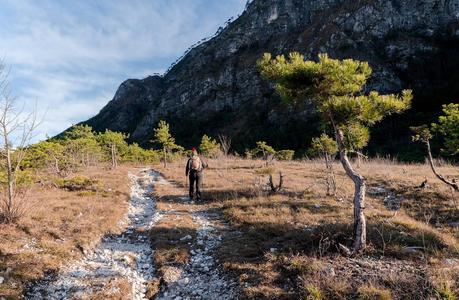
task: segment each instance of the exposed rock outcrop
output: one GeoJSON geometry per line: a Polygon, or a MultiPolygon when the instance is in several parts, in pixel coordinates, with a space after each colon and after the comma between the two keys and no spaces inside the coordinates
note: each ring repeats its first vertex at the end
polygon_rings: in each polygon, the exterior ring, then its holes
{"type": "MultiPolygon", "coordinates": [[[[178,141],[186,145],[198,143],[203,132],[215,136],[219,133],[231,134],[239,145],[247,145],[261,139],[286,148],[301,148],[307,145],[311,136],[319,133],[318,118],[310,106],[292,108],[282,105],[269,83],[261,79],[256,67],[256,61],[265,52],[280,54],[296,51],[304,53],[307,58],[314,59],[318,53],[325,52],[336,58],[352,58],[369,61],[374,71],[368,87],[383,92],[397,91],[403,88],[411,88],[415,90],[414,112],[408,113],[408,117],[413,123],[425,117],[421,112],[431,113],[431,108],[440,108],[440,101],[450,101],[459,95],[459,90],[454,83],[459,74],[456,69],[459,64],[459,0],[365,0],[254,0],[248,6],[244,13],[213,38],[194,48],[162,77],[154,76],[139,80],[128,80],[122,83],[115,96],[99,114],[86,122],[98,130],[108,129],[125,131],[131,134],[131,139],[143,145],[147,144],[158,121],[163,118],[169,122],[178,141]]],[[[386,122],[389,132],[398,132],[399,128],[390,128],[391,124],[386,122]]],[[[376,143],[378,143],[378,130],[376,130],[376,143]]]]}

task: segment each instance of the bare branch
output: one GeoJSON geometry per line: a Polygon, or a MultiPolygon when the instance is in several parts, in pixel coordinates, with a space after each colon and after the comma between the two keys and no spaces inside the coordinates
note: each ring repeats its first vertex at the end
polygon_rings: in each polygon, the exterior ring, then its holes
{"type": "Polygon", "coordinates": [[[25,104],[18,110],[15,109],[16,98],[12,97],[7,80],[9,72],[5,72],[5,66],[0,61],[0,136],[2,145],[1,154],[4,160],[7,178],[6,183],[2,188],[5,194],[0,209],[2,220],[8,222],[13,222],[22,216],[26,211],[28,202],[27,189],[23,186],[18,186],[17,182],[19,169],[27,151],[27,147],[34,135],[34,132],[39,124],[37,121],[36,104],[32,112],[24,115],[25,104]],[[14,149],[16,137],[19,142],[14,149]]]}
{"type": "Polygon", "coordinates": [[[270,173],[269,180],[269,185],[271,189],[271,193],[275,194],[276,193],[277,193],[282,189],[283,185],[283,181],[284,175],[283,177],[282,172],[279,172],[279,185],[277,186],[274,184],[272,175],[270,173]]]}
{"type": "Polygon", "coordinates": [[[347,152],[352,154],[356,154],[358,156],[362,157],[366,159],[368,159],[368,156],[365,155],[358,151],[354,150],[348,150],[347,152]]]}
{"type": "Polygon", "coordinates": [[[227,156],[231,147],[232,141],[231,137],[230,137],[226,135],[220,134],[219,133],[218,138],[220,142],[221,148],[225,156],[227,156]]]}

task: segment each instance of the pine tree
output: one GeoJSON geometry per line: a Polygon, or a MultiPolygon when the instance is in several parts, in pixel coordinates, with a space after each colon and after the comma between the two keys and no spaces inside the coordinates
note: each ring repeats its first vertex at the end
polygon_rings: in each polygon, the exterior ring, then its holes
{"type": "Polygon", "coordinates": [[[403,91],[401,95],[380,95],[376,90],[364,95],[362,91],[372,71],[368,63],[349,59],[342,60],[332,59],[325,54],[320,54],[318,62],[306,61],[300,53],[291,53],[288,58],[277,56],[274,60],[270,54],[266,54],[257,62],[263,76],[276,83],[276,90],[287,103],[311,101],[322,114],[325,120],[333,128],[340,155],[340,160],[344,169],[355,185],[354,204],[354,237],[353,252],[360,251],[366,247],[366,222],[364,214],[365,202],[366,181],[364,177],[354,169],[348,157],[349,150],[349,143],[345,134],[352,127],[354,133],[361,132],[353,137],[360,141],[366,138],[363,132],[367,132],[368,128],[392,113],[400,113],[409,107],[412,97],[411,91],[407,90],[403,91]]]}
{"type": "Polygon", "coordinates": [[[101,147],[96,139],[96,135],[93,131],[91,126],[85,125],[76,125],[65,132],[63,140],[61,142],[66,147],[65,151],[69,156],[72,164],[76,166],[80,164],[86,167],[93,163],[97,160],[101,153],[101,147]]]}
{"type": "Polygon", "coordinates": [[[276,153],[275,149],[269,145],[264,141],[259,141],[257,142],[256,143],[257,147],[256,147],[254,152],[256,153],[260,153],[261,151],[263,159],[268,160],[268,158],[274,156],[276,153]]]}
{"type": "Polygon", "coordinates": [[[430,142],[435,132],[440,133],[444,139],[444,147],[443,152],[451,155],[455,155],[459,153],[459,104],[449,104],[443,106],[443,111],[444,115],[440,116],[437,123],[432,123],[430,129],[427,125],[423,125],[416,127],[411,127],[412,131],[414,132],[413,141],[418,141],[422,142],[426,145],[427,153],[427,158],[432,171],[436,177],[456,191],[459,191],[459,184],[453,179],[451,180],[440,174],[436,168],[432,157],[430,142]]]}
{"type": "Polygon", "coordinates": [[[452,104],[443,105],[443,111],[444,115],[440,116],[437,123],[432,123],[432,130],[442,135],[444,139],[444,146],[443,150],[446,154],[453,155],[459,154],[459,104],[452,104]]]}
{"type": "Polygon", "coordinates": [[[180,145],[175,144],[175,139],[170,133],[169,128],[169,124],[162,120],[158,123],[158,127],[154,129],[154,140],[152,140],[162,146],[163,153],[164,167],[167,167],[167,152],[175,149],[178,150],[183,150],[183,147],[179,146],[180,145]]]}
{"type": "Polygon", "coordinates": [[[129,136],[123,133],[111,131],[107,129],[104,133],[97,134],[97,140],[103,148],[110,158],[111,162],[111,167],[115,169],[118,165],[118,158],[120,154],[123,150],[126,150],[128,146],[126,140],[129,136]]]}
{"type": "Polygon", "coordinates": [[[215,140],[204,134],[201,140],[201,143],[199,147],[200,152],[204,155],[209,156],[217,152],[220,148],[220,144],[215,140]]]}

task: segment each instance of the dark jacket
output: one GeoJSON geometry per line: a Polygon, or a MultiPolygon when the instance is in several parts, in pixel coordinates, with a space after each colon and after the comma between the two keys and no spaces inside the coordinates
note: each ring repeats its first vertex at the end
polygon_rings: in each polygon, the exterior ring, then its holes
{"type": "MultiPolygon", "coordinates": [[[[191,157],[190,157],[187,162],[186,167],[186,176],[188,176],[191,170],[191,157]]],[[[197,170],[197,172],[202,172],[203,170],[204,169],[208,167],[208,165],[200,156],[199,159],[200,157],[202,167],[201,170],[197,170]]]]}

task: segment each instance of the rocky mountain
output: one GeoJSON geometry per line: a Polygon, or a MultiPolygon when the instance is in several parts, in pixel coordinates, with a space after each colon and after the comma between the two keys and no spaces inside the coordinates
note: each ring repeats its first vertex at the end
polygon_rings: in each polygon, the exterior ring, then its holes
{"type": "Polygon", "coordinates": [[[130,133],[132,140],[148,146],[154,127],[161,118],[168,121],[178,142],[186,146],[196,145],[204,133],[214,136],[220,133],[231,135],[237,148],[252,147],[255,141],[262,139],[280,148],[305,149],[308,145],[311,137],[321,132],[320,119],[310,106],[289,107],[282,104],[270,84],[261,78],[255,64],[264,52],[283,54],[293,51],[300,51],[309,59],[315,59],[318,53],[326,53],[335,58],[351,58],[369,61],[374,71],[367,88],[385,92],[399,91],[404,88],[413,88],[415,95],[413,108],[401,117],[392,117],[375,128],[370,149],[391,153],[410,142],[406,137],[408,126],[428,121],[439,111],[441,104],[459,99],[458,71],[459,63],[459,0],[254,0],[248,4],[242,15],[229,24],[214,37],[192,49],[163,76],[151,76],[141,80],[129,79],[121,84],[113,99],[94,117],[85,122],[98,130],[111,129],[130,133]]]}

